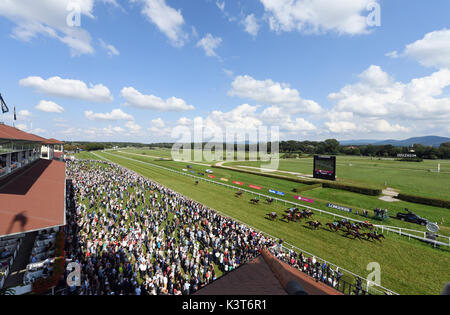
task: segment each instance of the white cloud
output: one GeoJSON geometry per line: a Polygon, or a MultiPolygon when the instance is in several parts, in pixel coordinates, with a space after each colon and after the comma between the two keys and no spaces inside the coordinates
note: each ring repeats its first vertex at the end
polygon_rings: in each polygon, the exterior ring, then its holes
{"type": "Polygon", "coordinates": [[[32,116],[32,113],[28,110],[20,110],[17,114],[19,115],[17,116],[28,117],[32,116]]]}
{"type": "Polygon", "coordinates": [[[51,101],[41,100],[40,102],[35,108],[40,111],[51,113],[62,113],[64,112],[64,108],[56,103],[51,101]]]}
{"type": "Polygon", "coordinates": [[[17,120],[22,121],[26,120],[30,120],[32,113],[28,110],[20,110],[19,112],[18,110],[16,117],[17,115],[17,120]]]}
{"type": "Polygon", "coordinates": [[[172,127],[166,126],[166,124],[161,118],[157,118],[157,119],[152,120],[149,128],[147,130],[151,132],[151,136],[152,138],[159,137],[170,137],[172,131],[172,127]]]}
{"type": "Polygon", "coordinates": [[[206,55],[212,57],[216,57],[217,55],[215,51],[220,45],[222,42],[222,38],[218,37],[214,37],[209,32],[205,37],[198,41],[196,46],[204,49],[206,55]]]}
{"type": "Polygon", "coordinates": [[[23,131],[26,131],[28,129],[26,124],[22,124],[24,123],[20,124],[18,124],[17,123],[16,128],[21,130],[23,131]]]}
{"type": "Polygon", "coordinates": [[[113,98],[109,89],[105,86],[101,84],[94,85],[90,84],[89,87],[81,80],[63,79],[57,76],[46,79],[46,80],[38,76],[31,76],[19,81],[19,85],[32,88],[36,90],[50,95],[84,100],[96,102],[112,102],[113,98]]]}
{"type": "Polygon", "coordinates": [[[0,2],[0,16],[4,16],[14,23],[15,27],[12,31],[12,37],[19,40],[28,41],[40,34],[46,36],[57,39],[70,47],[72,55],[91,54],[95,51],[91,45],[91,37],[89,33],[81,27],[73,27],[68,25],[67,18],[69,14],[79,9],[81,26],[83,25],[83,19],[87,17],[93,19],[94,0],[38,0],[22,0],[18,1],[4,0],[0,2]]]}
{"type": "Polygon", "coordinates": [[[185,118],[182,118],[177,121],[177,127],[187,128],[192,131],[195,124],[203,126],[205,140],[202,141],[212,140],[211,137],[216,137],[216,141],[220,141],[218,138],[225,136],[226,132],[234,133],[239,137],[238,141],[243,141],[245,137],[257,133],[260,127],[278,127],[280,131],[286,134],[298,136],[300,134],[304,135],[310,132],[314,132],[318,129],[312,123],[301,117],[292,117],[283,110],[278,107],[274,106],[265,109],[261,112],[258,111],[261,106],[254,106],[247,104],[243,104],[228,111],[214,110],[205,117],[197,117],[193,120],[185,118]]]}
{"type": "Polygon", "coordinates": [[[450,68],[450,29],[444,29],[428,33],[424,37],[424,38],[406,46],[404,53],[404,55],[417,60],[421,64],[428,67],[445,68],[450,68]]]}
{"type": "Polygon", "coordinates": [[[193,121],[191,119],[184,117],[183,117],[179,119],[178,120],[176,123],[177,125],[186,126],[192,125],[193,121]]]}
{"type": "Polygon", "coordinates": [[[369,4],[379,1],[375,0],[342,0],[338,1],[334,0],[260,0],[264,7],[266,13],[266,17],[272,30],[278,32],[282,32],[297,31],[305,33],[323,33],[333,31],[342,34],[348,34],[352,35],[359,34],[364,34],[369,32],[368,28],[367,17],[371,12],[367,11],[369,4]]]}
{"type": "Polygon", "coordinates": [[[356,130],[357,128],[356,124],[354,122],[344,121],[332,121],[330,122],[326,122],[325,125],[331,132],[336,133],[347,133],[347,132],[356,130]]]}
{"type": "Polygon", "coordinates": [[[408,132],[409,128],[401,126],[402,125],[396,124],[394,125],[383,119],[379,120],[374,120],[370,126],[373,131],[382,133],[393,132],[408,132]]]}
{"type": "Polygon", "coordinates": [[[125,120],[132,121],[134,120],[133,116],[124,112],[120,109],[115,109],[111,111],[113,112],[107,113],[95,113],[91,111],[85,111],[84,113],[86,118],[90,120],[99,120],[112,121],[125,120]]]}
{"type": "Polygon", "coordinates": [[[142,127],[135,122],[133,121],[128,121],[125,125],[131,133],[139,133],[141,131],[142,127]]]}
{"type": "Polygon", "coordinates": [[[329,94],[329,99],[335,102],[335,106],[325,115],[328,120],[324,124],[330,132],[339,133],[350,133],[357,136],[362,134],[387,133],[394,135],[402,134],[406,135],[413,130],[417,132],[438,132],[447,126],[450,119],[450,98],[444,94],[444,89],[450,85],[450,70],[442,69],[428,76],[414,79],[406,83],[398,82],[378,66],[373,65],[359,75],[359,81],[345,86],[339,92],[329,94]]]}
{"type": "Polygon", "coordinates": [[[245,27],[245,31],[254,37],[256,37],[258,34],[260,26],[257,21],[254,15],[255,14],[251,14],[247,16],[243,22],[243,23],[245,27]]]}
{"type": "Polygon", "coordinates": [[[336,102],[335,110],[341,112],[350,112],[363,117],[385,117],[407,119],[436,119],[441,120],[450,118],[450,97],[441,97],[445,88],[450,85],[450,70],[443,69],[428,76],[414,79],[407,83],[397,82],[386,73],[378,66],[372,65],[360,75],[360,81],[354,84],[348,85],[342,88],[340,92],[330,94],[329,99],[336,102]]]}
{"type": "Polygon", "coordinates": [[[251,99],[262,103],[280,106],[286,110],[293,114],[304,113],[321,113],[321,107],[315,102],[311,100],[306,100],[301,98],[298,90],[290,88],[288,84],[275,82],[269,79],[263,81],[254,79],[250,76],[246,75],[236,77],[232,84],[232,88],[229,92],[229,95],[236,96],[247,99],[251,99]]]}
{"type": "Polygon", "coordinates": [[[223,69],[224,72],[227,76],[232,77],[234,76],[234,74],[232,70],[227,69],[223,69]]]}
{"type": "Polygon", "coordinates": [[[196,109],[191,105],[187,105],[187,103],[182,99],[174,97],[171,97],[164,101],[164,100],[159,97],[152,95],[145,95],[141,93],[132,87],[124,87],[121,92],[122,97],[124,97],[127,102],[125,105],[139,108],[143,109],[154,110],[162,112],[171,112],[169,111],[177,112],[186,111],[196,109]]]}
{"type": "Polygon", "coordinates": [[[221,2],[220,1],[216,1],[216,4],[219,9],[223,12],[224,12],[225,6],[225,1],[221,2]]]}
{"type": "Polygon", "coordinates": [[[166,4],[165,0],[133,0],[133,2],[139,1],[143,3],[144,5],[142,12],[153,23],[157,26],[159,30],[167,36],[172,44],[179,47],[183,46],[187,38],[187,34],[183,31],[184,19],[182,15],[180,10],[177,10],[171,7],[166,4]]]}
{"type": "Polygon", "coordinates": [[[32,123],[29,128],[28,125],[23,123],[22,124],[18,124],[15,126],[16,128],[26,132],[31,133],[37,135],[41,135],[46,133],[48,132],[44,129],[40,128],[32,128],[32,123]]]}
{"type": "Polygon", "coordinates": [[[155,119],[151,121],[152,126],[156,127],[157,128],[164,128],[165,126],[165,125],[164,121],[160,118],[156,119],[155,119]]]}
{"type": "Polygon", "coordinates": [[[400,57],[400,56],[397,51],[393,51],[386,53],[385,56],[390,57],[396,59],[400,57]]]}
{"type": "Polygon", "coordinates": [[[292,132],[309,131],[313,131],[317,129],[313,124],[301,117],[293,118],[291,116],[287,111],[282,108],[278,106],[272,106],[263,110],[260,117],[265,125],[278,126],[282,130],[292,133],[292,132]]]}
{"type": "Polygon", "coordinates": [[[116,56],[120,55],[119,51],[113,46],[114,45],[108,44],[101,39],[99,39],[100,44],[102,48],[103,48],[107,51],[108,55],[112,57],[112,56],[116,56]]]}

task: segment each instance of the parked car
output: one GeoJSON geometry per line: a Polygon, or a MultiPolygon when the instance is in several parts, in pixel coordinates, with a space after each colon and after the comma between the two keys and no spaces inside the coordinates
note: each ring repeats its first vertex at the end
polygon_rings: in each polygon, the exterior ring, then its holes
{"type": "Polygon", "coordinates": [[[428,220],[417,215],[411,212],[407,209],[404,209],[408,212],[404,213],[397,213],[396,218],[400,220],[409,222],[419,224],[423,226],[427,225],[429,221],[428,220]]]}
{"type": "Polygon", "coordinates": [[[206,173],[211,174],[213,174],[213,171],[209,169],[208,170],[207,168],[206,173]]]}

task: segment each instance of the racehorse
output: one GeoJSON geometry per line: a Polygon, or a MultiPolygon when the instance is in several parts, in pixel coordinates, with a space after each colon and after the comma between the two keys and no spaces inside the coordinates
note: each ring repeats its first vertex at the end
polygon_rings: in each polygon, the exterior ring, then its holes
{"type": "Polygon", "coordinates": [[[195,185],[198,185],[199,183],[198,179],[196,182],[195,180],[195,185]]]}
{"type": "Polygon", "coordinates": [[[336,232],[340,230],[339,229],[341,228],[341,226],[338,222],[338,224],[330,223],[326,223],[326,224],[330,229],[331,230],[336,232]]]}
{"type": "Polygon", "coordinates": [[[299,209],[295,207],[293,208],[287,208],[289,209],[284,212],[288,213],[295,214],[299,212],[299,209]]]}
{"type": "Polygon", "coordinates": [[[235,193],[235,197],[241,197],[243,194],[244,193],[240,190],[235,193]]]}
{"type": "Polygon", "coordinates": [[[369,233],[365,233],[365,235],[368,241],[369,239],[374,240],[379,240],[377,241],[381,242],[381,238],[385,239],[384,235],[383,234],[369,233]]]}
{"type": "Polygon", "coordinates": [[[361,237],[362,236],[363,236],[359,231],[351,229],[349,229],[344,236],[346,237],[351,235],[352,237],[353,235],[354,239],[359,238],[357,239],[362,240],[361,237]]]}
{"type": "Polygon", "coordinates": [[[290,214],[289,215],[283,214],[283,219],[287,219],[288,223],[291,221],[294,222],[296,222],[296,219],[294,215],[290,214]]]}
{"type": "Polygon", "coordinates": [[[309,221],[305,223],[309,224],[311,227],[312,227],[316,229],[323,224],[319,223],[321,222],[315,221],[309,221]]]}
{"type": "Polygon", "coordinates": [[[302,216],[306,218],[309,218],[313,215],[315,214],[311,211],[309,210],[303,210],[302,212],[302,216]]]}
{"type": "Polygon", "coordinates": [[[266,198],[266,202],[270,205],[273,203],[274,199],[272,198],[266,198]]]}
{"type": "Polygon", "coordinates": [[[273,221],[277,218],[277,213],[275,212],[273,212],[266,215],[270,217],[269,218],[273,221]]]}
{"type": "Polygon", "coordinates": [[[374,228],[374,225],[370,223],[367,221],[365,222],[359,223],[359,225],[361,228],[365,228],[371,230],[375,229],[374,228]]]}
{"type": "Polygon", "coordinates": [[[254,205],[259,204],[259,199],[253,198],[249,201],[254,205]]]}
{"type": "Polygon", "coordinates": [[[351,230],[355,231],[359,233],[361,228],[359,225],[352,223],[348,222],[350,221],[345,221],[345,223],[340,222],[342,223],[341,224],[349,230],[351,230]]]}

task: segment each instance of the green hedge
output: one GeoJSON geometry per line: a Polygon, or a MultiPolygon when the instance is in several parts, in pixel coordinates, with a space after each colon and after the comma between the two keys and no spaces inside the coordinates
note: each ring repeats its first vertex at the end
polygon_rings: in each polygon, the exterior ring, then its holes
{"type": "Polygon", "coordinates": [[[342,184],[334,182],[326,182],[322,184],[324,188],[330,188],[344,190],[358,193],[373,196],[377,196],[381,195],[382,191],[381,189],[376,189],[364,187],[349,185],[342,184]]]}
{"type": "MultiPolygon", "coordinates": [[[[222,166],[217,166],[215,165],[211,167],[226,169],[244,173],[262,176],[280,179],[314,186],[316,185],[321,185],[325,188],[330,188],[344,190],[362,194],[373,196],[377,196],[381,195],[382,191],[381,189],[368,188],[364,187],[349,185],[342,184],[323,180],[312,179],[312,180],[297,178],[293,178],[285,176],[268,173],[261,173],[248,170],[244,170],[235,168],[230,168],[222,166]]],[[[307,189],[305,190],[313,189],[319,187],[319,186],[307,189]]]]}
{"type": "Polygon", "coordinates": [[[322,188],[323,183],[317,183],[319,184],[315,184],[301,187],[297,188],[294,188],[297,190],[294,192],[298,192],[298,193],[311,190],[318,188],[322,188]]]}
{"type": "Polygon", "coordinates": [[[253,171],[234,168],[232,168],[221,166],[214,165],[211,167],[216,168],[218,168],[230,170],[239,172],[249,174],[267,177],[280,179],[298,183],[300,183],[308,185],[312,185],[320,183],[319,181],[315,180],[311,180],[295,178],[280,175],[269,173],[257,172],[253,171]]]}
{"type": "Polygon", "coordinates": [[[395,198],[405,201],[422,204],[439,207],[442,208],[449,208],[450,210],[450,201],[448,200],[438,199],[412,195],[403,194],[401,193],[395,198]]]}

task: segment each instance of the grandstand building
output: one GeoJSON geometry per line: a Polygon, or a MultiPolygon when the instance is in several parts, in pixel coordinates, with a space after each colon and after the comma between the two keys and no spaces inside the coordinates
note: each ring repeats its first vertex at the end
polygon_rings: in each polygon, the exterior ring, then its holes
{"type": "Polygon", "coordinates": [[[51,268],[52,261],[54,254],[54,246],[56,234],[60,227],[65,225],[65,195],[66,191],[65,170],[65,163],[55,159],[55,146],[62,151],[64,143],[54,139],[47,139],[4,124],[0,124],[0,287],[16,287],[21,288],[25,285],[30,283],[30,275],[37,271],[33,277],[43,276],[39,269],[51,268]]]}

